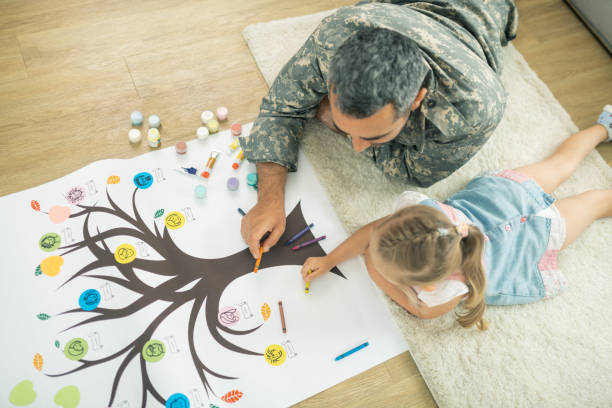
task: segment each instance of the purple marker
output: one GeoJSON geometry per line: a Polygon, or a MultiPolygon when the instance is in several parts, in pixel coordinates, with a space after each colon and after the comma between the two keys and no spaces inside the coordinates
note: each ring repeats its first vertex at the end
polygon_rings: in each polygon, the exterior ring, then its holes
{"type": "Polygon", "coordinates": [[[297,250],[307,246],[313,244],[326,238],[326,237],[324,234],[323,236],[316,238],[293,247],[292,250],[297,250]]]}
{"type": "Polygon", "coordinates": [[[312,223],[306,227],[291,238],[285,243],[285,247],[286,246],[290,244],[296,240],[307,231],[314,226],[314,223],[312,223]]]}

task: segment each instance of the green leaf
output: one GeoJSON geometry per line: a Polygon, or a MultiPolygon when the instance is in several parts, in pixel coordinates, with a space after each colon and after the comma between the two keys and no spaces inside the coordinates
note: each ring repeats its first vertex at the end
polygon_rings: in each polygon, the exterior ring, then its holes
{"type": "Polygon", "coordinates": [[[164,209],[160,209],[155,212],[154,218],[158,218],[162,216],[164,213],[164,209]]]}
{"type": "Polygon", "coordinates": [[[55,340],[55,344],[54,342],[56,348],[59,348],[60,346],[60,342],[57,340],[55,340]]]}
{"type": "Polygon", "coordinates": [[[39,264],[36,268],[35,272],[35,276],[38,276],[42,274],[42,271],[40,266],[39,264]]]}
{"type": "Polygon", "coordinates": [[[43,313],[41,313],[36,316],[41,320],[47,320],[51,318],[51,316],[47,314],[43,313]]]}
{"type": "Polygon", "coordinates": [[[210,407],[208,408],[219,408],[219,407],[211,403],[210,402],[210,407]]]}

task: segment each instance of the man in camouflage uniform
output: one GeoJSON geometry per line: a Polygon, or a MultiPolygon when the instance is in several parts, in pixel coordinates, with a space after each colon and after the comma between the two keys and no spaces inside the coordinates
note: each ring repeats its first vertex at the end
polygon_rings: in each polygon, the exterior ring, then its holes
{"type": "Polygon", "coordinates": [[[253,255],[257,257],[262,236],[269,231],[269,237],[262,243],[265,252],[277,242],[284,231],[284,185],[287,171],[297,170],[298,139],[306,120],[317,117],[334,130],[351,138],[355,151],[362,152],[388,176],[400,178],[408,183],[428,186],[446,177],[467,162],[485,143],[501,119],[505,108],[506,94],[499,78],[502,64],[502,47],[516,36],[518,17],[513,0],[440,0],[433,3],[406,0],[386,2],[362,2],[354,6],[342,8],[323,20],[301,48],[281,70],[261,104],[260,113],[249,135],[240,141],[248,160],[256,163],[259,177],[258,203],[242,220],[242,234],[253,255]],[[392,95],[381,105],[368,105],[367,100],[385,97],[384,84],[377,84],[368,74],[391,61],[398,73],[392,75],[392,95]],[[374,57],[366,51],[368,44],[376,46],[374,57]],[[358,46],[362,47],[369,60],[361,60],[358,46]],[[406,55],[410,61],[397,60],[396,54],[406,55]],[[401,102],[396,93],[411,99],[401,102]],[[343,95],[352,93],[352,101],[343,95]]]}

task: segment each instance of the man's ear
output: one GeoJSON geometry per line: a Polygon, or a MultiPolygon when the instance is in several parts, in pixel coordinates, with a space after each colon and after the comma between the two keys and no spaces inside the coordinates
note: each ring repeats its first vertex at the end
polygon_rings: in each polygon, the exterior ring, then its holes
{"type": "Polygon", "coordinates": [[[421,88],[416,97],[412,105],[411,106],[411,111],[413,111],[417,109],[420,105],[424,98],[427,92],[427,89],[425,88],[421,88]]]}

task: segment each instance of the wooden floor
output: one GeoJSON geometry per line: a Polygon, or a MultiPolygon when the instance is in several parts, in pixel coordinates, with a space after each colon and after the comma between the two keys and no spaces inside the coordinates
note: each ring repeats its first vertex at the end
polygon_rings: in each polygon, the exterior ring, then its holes
{"type": "MultiPolygon", "coordinates": [[[[132,147],[127,140],[130,111],[139,110],[146,115],[157,113],[163,121],[163,143],[168,146],[181,139],[192,139],[200,122],[200,112],[224,104],[230,108],[230,120],[251,121],[256,118],[259,102],[268,89],[239,33],[248,24],[312,13],[354,3],[346,0],[282,0],[223,1],[219,0],[146,0],[132,1],[110,0],[1,0],[0,5],[0,190],[0,196],[32,187],[60,177],[96,160],[133,157],[149,150],[145,143],[132,147]]],[[[592,124],[605,103],[612,103],[612,61],[610,56],[562,0],[519,0],[520,28],[515,45],[581,128],[592,124]]],[[[429,407],[435,404],[410,355],[406,353],[300,403],[298,407],[429,407]]],[[[612,160],[612,143],[601,148],[610,164],[612,160]]]]}

